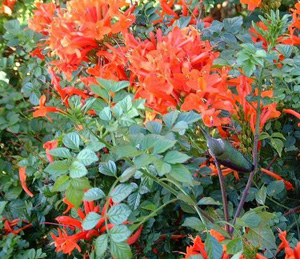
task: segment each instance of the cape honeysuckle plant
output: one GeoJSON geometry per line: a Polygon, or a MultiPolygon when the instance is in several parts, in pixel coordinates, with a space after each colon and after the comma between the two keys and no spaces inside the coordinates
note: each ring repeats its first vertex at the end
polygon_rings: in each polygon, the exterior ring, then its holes
{"type": "Polygon", "coordinates": [[[300,233],[299,229],[300,151],[300,61],[300,4],[293,1],[250,0],[230,1],[159,0],[155,1],[83,0],[63,1],[1,1],[0,88],[0,217],[0,258],[104,258],[127,259],[133,258],[248,259],[279,258],[300,259],[300,233]],[[240,168],[239,158],[243,158],[248,168],[240,168]]]}

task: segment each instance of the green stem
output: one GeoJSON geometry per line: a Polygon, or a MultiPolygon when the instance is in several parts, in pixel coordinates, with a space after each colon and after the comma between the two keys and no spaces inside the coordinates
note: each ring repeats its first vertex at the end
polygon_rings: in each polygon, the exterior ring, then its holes
{"type": "Polygon", "coordinates": [[[141,225],[147,221],[151,218],[155,216],[156,216],[157,212],[164,208],[165,207],[169,204],[174,202],[178,200],[179,199],[173,199],[165,203],[159,207],[155,210],[153,211],[148,215],[140,222],[132,229],[132,233],[133,232],[141,225]]]}
{"type": "Polygon", "coordinates": [[[246,186],[243,192],[242,197],[239,204],[232,223],[234,225],[237,219],[240,215],[247,197],[248,193],[253,181],[255,173],[257,172],[258,166],[258,159],[259,161],[258,152],[259,132],[260,121],[261,109],[261,96],[262,90],[263,78],[264,68],[265,64],[264,64],[260,72],[260,74],[258,84],[258,97],[256,113],[256,118],[255,133],[254,137],[253,158],[254,170],[251,172],[246,186]]]}

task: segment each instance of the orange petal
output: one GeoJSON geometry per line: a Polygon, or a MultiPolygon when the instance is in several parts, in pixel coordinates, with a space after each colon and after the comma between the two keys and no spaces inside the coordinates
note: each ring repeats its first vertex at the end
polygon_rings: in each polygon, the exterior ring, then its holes
{"type": "Polygon", "coordinates": [[[21,185],[24,191],[31,197],[35,196],[33,194],[28,188],[26,184],[26,176],[27,178],[26,171],[26,167],[19,167],[19,174],[21,185]]]}

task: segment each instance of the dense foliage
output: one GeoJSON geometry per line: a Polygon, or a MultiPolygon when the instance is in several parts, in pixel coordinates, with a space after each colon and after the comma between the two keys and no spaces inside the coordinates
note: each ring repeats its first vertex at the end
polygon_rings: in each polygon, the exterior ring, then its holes
{"type": "Polygon", "coordinates": [[[113,258],[118,259],[141,258],[238,259],[271,258],[300,259],[300,112],[300,4],[293,1],[263,0],[220,1],[216,0],[163,0],[149,1],[102,0],[36,1],[2,0],[0,8],[0,28],[1,32],[0,53],[0,217],[0,258],[113,258]],[[229,158],[220,159],[203,134],[203,126],[212,137],[226,140],[229,158]],[[231,165],[239,156],[229,156],[234,146],[251,164],[251,170],[234,170],[231,165]]]}

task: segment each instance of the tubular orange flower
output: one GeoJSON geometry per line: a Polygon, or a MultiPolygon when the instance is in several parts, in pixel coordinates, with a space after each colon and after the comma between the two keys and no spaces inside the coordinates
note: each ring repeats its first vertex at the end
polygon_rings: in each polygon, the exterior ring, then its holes
{"type": "Polygon", "coordinates": [[[287,190],[294,190],[294,189],[293,185],[289,182],[285,180],[280,176],[279,175],[268,170],[263,168],[261,168],[261,171],[269,175],[275,179],[279,181],[283,180],[281,181],[283,181],[285,186],[287,190]]]}
{"type": "Polygon", "coordinates": [[[34,15],[28,22],[28,27],[34,31],[46,35],[48,34],[47,30],[53,19],[55,11],[56,11],[56,7],[54,3],[50,3],[46,4],[46,3],[37,2],[36,5],[37,9],[33,11],[34,15]]]}
{"type": "Polygon", "coordinates": [[[43,144],[43,147],[46,151],[46,155],[49,162],[51,163],[53,162],[53,158],[51,154],[49,152],[50,150],[55,149],[58,145],[58,140],[54,140],[56,141],[48,141],[43,144]]]}
{"type": "Polygon", "coordinates": [[[35,111],[33,113],[33,117],[46,117],[51,123],[52,121],[52,119],[46,114],[56,112],[63,113],[65,112],[56,107],[46,107],[45,104],[46,100],[46,96],[44,95],[42,95],[40,99],[40,105],[36,107],[34,107],[35,111]]]}
{"type": "Polygon", "coordinates": [[[287,233],[288,232],[279,230],[279,237],[282,242],[278,247],[279,251],[283,249],[284,249],[286,254],[285,259],[300,259],[300,243],[299,241],[294,249],[291,248],[289,243],[286,238],[287,233]]]}
{"type": "Polygon", "coordinates": [[[85,232],[82,232],[69,236],[65,230],[58,229],[58,236],[56,236],[52,233],[50,233],[51,237],[53,238],[56,249],[55,251],[58,252],[62,251],[65,254],[69,254],[70,256],[72,252],[75,248],[80,252],[81,252],[81,248],[80,247],[77,243],[80,239],[85,239],[87,234],[85,230],[85,232]]]}
{"type": "Polygon", "coordinates": [[[26,184],[26,177],[27,179],[26,171],[26,167],[19,167],[19,176],[21,184],[22,187],[25,192],[31,197],[35,196],[33,194],[28,188],[26,184]]]}
{"type": "Polygon", "coordinates": [[[136,232],[127,239],[127,241],[126,241],[128,245],[132,245],[133,244],[137,241],[140,236],[143,229],[143,225],[141,225],[136,232]]]}
{"type": "Polygon", "coordinates": [[[243,4],[247,4],[248,5],[248,9],[251,11],[253,11],[253,10],[261,5],[262,0],[243,0],[239,1],[243,4]]]}
{"type": "MultiPolygon", "coordinates": [[[[300,113],[297,112],[291,109],[283,109],[283,112],[289,114],[293,115],[294,116],[300,120],[300,113]]],[[[300,123],[298,123],[299,128],[300,127],[300,123]]]]}
{"type": "MultiPolygon", "coordinates": [[[[16,235],[20,233],[22,231],[32,226],[32,223],[30,223],[23,227],[18,229],[14,229],[14,228],[21,220],[19,219],[9,220],[4,217],[2,217],[2,221],[4,222],[3,226],[4,225],[3,229],[5,233],[5,235],[12,233],[16,235]]],[[[22,222],[28,223],[28,221],[26,220],[22,220],[22,222]]]]}

